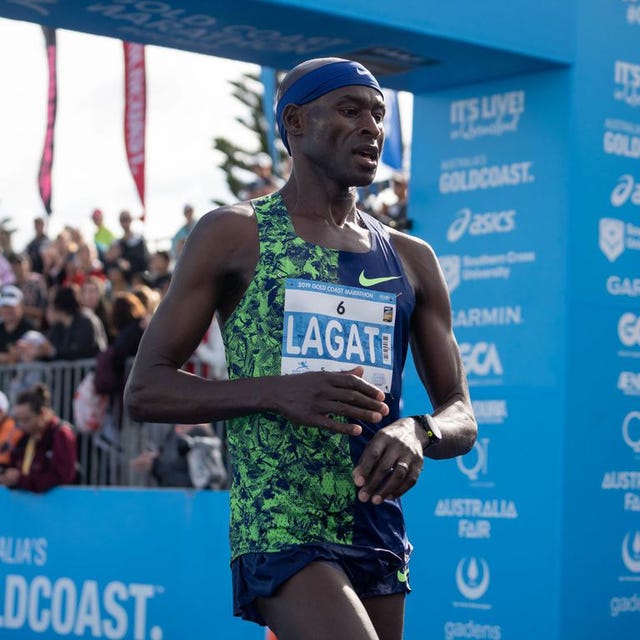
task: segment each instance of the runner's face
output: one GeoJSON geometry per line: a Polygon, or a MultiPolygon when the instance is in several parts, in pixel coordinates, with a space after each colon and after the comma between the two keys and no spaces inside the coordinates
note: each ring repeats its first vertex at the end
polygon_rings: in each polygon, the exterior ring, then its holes
{"type": "Polygon", "coordinates": [[[305,106],[307,124],[302,141],[303,152],[325,171],[326,175],[343,186],[366,186],[373,181],[378,166],[384,138],[383,120],[385,109],[383,98],[379,92],[369,87],[359,86],[347,86],[333,91],[305,106]]]}

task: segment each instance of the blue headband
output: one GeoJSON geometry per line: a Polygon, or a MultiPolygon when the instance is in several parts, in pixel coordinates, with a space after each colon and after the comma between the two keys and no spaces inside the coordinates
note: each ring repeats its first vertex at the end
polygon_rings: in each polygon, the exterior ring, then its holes
{"type": "Polygon", "coordinates": [[[278,102],[276,108],[276,121],[281,138],[289,154],[291,154],[283,119],[284,108],[289,104],[304,105],[336,89],[353,85],[368,86],[382,93],[381,87],[373,75],[362,65],[353,61],[343,60],[321,66],[305,74],[296,80],[284,93],[278,102]]]}

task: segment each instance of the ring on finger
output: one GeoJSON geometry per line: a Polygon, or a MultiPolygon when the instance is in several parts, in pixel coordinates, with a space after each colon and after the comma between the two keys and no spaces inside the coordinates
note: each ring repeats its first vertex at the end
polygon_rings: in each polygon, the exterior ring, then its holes
{"type": "Polygon", "coordinates": [[[395,468],[400,468],[404,469],[405,473],[409,471],[409,465],[408,463],[403,461],[400,461],[396,463],[395,468]]]}

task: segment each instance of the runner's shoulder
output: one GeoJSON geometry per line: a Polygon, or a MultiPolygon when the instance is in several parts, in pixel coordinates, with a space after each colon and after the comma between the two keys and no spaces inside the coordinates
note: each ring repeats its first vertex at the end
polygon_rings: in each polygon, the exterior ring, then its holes
{"type": "Polygon", "coordinates": [[[403,259],[414,263],[415,261],[422,262],[432,262],[437,260],[436,255],[431,245],[424,240],[416,236],[388,227],[387,228],[392,243],[403,259]]]}

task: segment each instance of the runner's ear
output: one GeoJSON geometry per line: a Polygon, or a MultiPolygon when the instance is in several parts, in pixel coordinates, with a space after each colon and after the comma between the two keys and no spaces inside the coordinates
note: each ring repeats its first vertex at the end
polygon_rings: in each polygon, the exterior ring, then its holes
{"type": "Polygon", "coordinates": [[[302,106],[293,104],[290,104],[285,107],[283,114],[283,120],[289,140],[292,136],[297,136],[301,135],[303,128],[302,106]]]}

